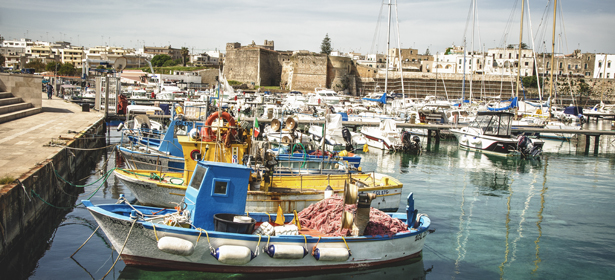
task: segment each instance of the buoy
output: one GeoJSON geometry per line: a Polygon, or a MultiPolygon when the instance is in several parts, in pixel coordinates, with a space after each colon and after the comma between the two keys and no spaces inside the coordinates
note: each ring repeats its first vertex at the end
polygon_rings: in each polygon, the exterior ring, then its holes
{"type": "Polygon", "coordinates": [[[347,249],[343,248],[316,248],[314,252],[314,258],[318,261],[345,261],[349,259],[350,253],[347,249]]]}
{"type": "Polygon", "coordinates": [[[280,259],[301,259],[307,255],[308,251],[303,246],[295,245],[281,245],[273,244],[266,247],[266,252],[271,258],[280,259]]]}
{"type": "Polygon", "coordinates": [[[368,145],[366,144],[364,144],[363,148],[363,152],[368,152],[369,150],[368,145]]]}
{"type": "Polygon", "coordinates": [[[330,185],[329,184],[325,190],[324,194],[324,198],[326,199],[330,198],[333,194],[334,192],[330,185]]]}
{"type": "Polygon", "coordinates": [[[470,143],[474,145],[478,146],[482,144],[482,142],[480,138],[474,138],[470,140],[470,143]]]}
{"type": "Polygon", "coordinates": [[[201,154],[200,150],[199,149],[195,149],[190,152],[190,158],[193,160],[197,161],[201,160],[202,155],[201,154]]]}
{"type": "Polygon", "coordinates": [[[218,248],[211,254],[220,262],[225,264],[236,265],[242,265],[250,262],[253,257],[252,251],[248,248],[244,246],[230,245],[223,245],[218,248]]]}
{"type": "Polygon", "coordinates": [[[168,236],[160,238],[157,245],[159,250],[168,253],[177,255],[188,256],[192,254],[194,250],[194,244],[187,240],[180,238],[168,236]]]}
{"type": "Polygon", "coordinates": [[[176,114],[178,115],[182,115],[183,113],[183,108],[181,106],[177,106],[175,109],[176,114]]]}

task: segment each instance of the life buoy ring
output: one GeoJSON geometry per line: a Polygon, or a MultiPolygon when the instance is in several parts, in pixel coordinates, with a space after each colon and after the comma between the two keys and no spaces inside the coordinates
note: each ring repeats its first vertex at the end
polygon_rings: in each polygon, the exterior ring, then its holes
{"type": "MultiPolygon", "coordinates": [[[[204,125],[206,126],[201,129],[201,133],[203,141],[216,141],[216,136],[211,127],[212,122],[219,118],[219,112],[213,112],[207,119],[204,125]]],[[[221,117],[228,122],[230,127],[235,127],[236,123],[233,117],[227,112],[221,112],[221,117]]],[[[237,133],[235,128],[230,128],[230,132],[234,137],[237,133]]]]}
{"type": "Polygon", "coordinates": [[[191,151],[190,155],[191,159],[196,161],[201,160],[202,156],[200,150],[196,149],[195,149],[191,151]]]}
{"type": "Polygon", "coordinates": [[[352,112],[352,109],[348,109],[347,112],[347,114],[352,114],[353,110],[352,112]]]}

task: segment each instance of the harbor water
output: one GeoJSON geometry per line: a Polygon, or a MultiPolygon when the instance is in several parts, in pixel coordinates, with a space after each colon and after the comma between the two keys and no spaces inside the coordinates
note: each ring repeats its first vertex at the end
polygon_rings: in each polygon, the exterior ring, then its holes
{"type": "MultiPolygon", "coordinates": [[[[615,205],[612,201],[615,197],[615,140],[603,137],[600,155],[584,154],[584,143],[546,140],[545,151],[541,160],[532,161],[497,157],[461,150],[453,140],[442,141],[439,146],[427,147],[423,154],[418,156],[384,153],[375,149],[364,153],[361,165],[363,170],[389,174],[401,180],[404,185],[402,198],[413,192],[418,210],[431,218],[433,233],[428,235],[421,258],[383,268],[315,275],[313,279],[377,279],[381,277],[397,279],[611,279],[615,273],[615,205]]],[[[100,279],[109,271],[107,279],[210,279],[303,278],[304,275],[263,275],[259,276],[179,271],[158,271],[125,266],[121,259],[113,266],[117,256],[102,231],[98,231],[86,245],[71,258],[74,253],[98,226],[84,206],[78,206],[67,214],[51,236],[41,237],[39,242],[46,242],[48,248],[43,256],[34,256],[30,261],[38,264],[28,279],[100,279]]],[[[93,204],[115,203],[121,193],[131,200],[135,199],[129,190],[111,176],[101,187],[100,182],[86,187],[76,202],[91,196],[93,204]]],[[[110,148],[103,156],[87,182],[93,183],[118,163],[114,148],[110,148]]],[[[111,131],[110,143],[119,141],[118,133],[111,131]]],[[[400,212],[404,211],[406,205],[400,205],[400,212]]]]}

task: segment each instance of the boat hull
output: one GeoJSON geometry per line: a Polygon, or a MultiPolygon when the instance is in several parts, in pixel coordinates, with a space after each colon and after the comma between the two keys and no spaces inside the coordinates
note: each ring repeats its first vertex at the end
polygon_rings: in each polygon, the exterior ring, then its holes
{"type": "MultiPolygon", "coordinates": [[[[321,175],[317,177],[310,175],[306,176],[298,176],[299,179],[289,176],[273,177],[276,186],[288,186],[288,188],[273,187],[267,191],[255,190],[249,190],[247,196],[246,212],[265,212],[276,213],[280,206],[287,214],[295,210],[300,211],[311,204],[324,198],[324,189],[329,183],[337,190],[333,191],[341,196],[343,188],[335,187],[334,183],[343,183],[343,181],[336,180],[327,182],[333,176],[321,175]],[[317,184],[319,188],[309,184],[317,184]]],[[[136,171],[129,172],[122,170],[115,170],[114,174],[133,194],[141,204],[172,208],[181,203],[185,195],[186,186],[170,183],[183,181],[180,173],[165,173],[163,181],[134,174],[151,174],[147,171],[136,171]]],[[[380,183],[374,184],[368,175],[352,175],[353,177],[368,176],[364,181],[366,186],[359,188],[359,193],[373,193],[378,196],[371,202],[373,207],[382,211],[398,211],[403,185],[394,179],[387,177],[388,184],[384,185],[380,183]]],[[[375,174],[377,182],[383,181],[380,174],[375,174]]],[[[344,173],[344,177],[349,176],[344,173]]]]}
{"type": "MultiPolygon", "coordinates": [[[[408,232],[399,233],[389,236],[381,236],[339,237],[320,237],[307,234],[294,236],[290,235],[274,236],[269,238],[251,234],[243,234],[208,231],[168,226],[160,223],[140,220],[134,221],[123,213],[130,213],[133,207],[145,214],[161,211],[157,208],[133,206],[122,204],[94,206],[88,201],[83,202],[117,251],[121,251],[121,256],[126,265],[170,269],[190,270],[214,272],[255,273],[312,271],[321,271],[345,269],[355,269],[398,262],[417,257],[422,251],[431,221],[425,216],[421,216],[421,226],[408,232]],[[268,243],[273,244],[294,245],[304,247],[311,253],[314,247],[321,248],[351,249],[351,256],[345,261],[318,261],[309,254],[299,259],[279,259],[269,257],[263,250],[268,243]],[[217,248],[224,245],[231,245],[249,248],[253,252],[260,252],[257,256],[244,265],[225,264],[219,261],[210,254],[210,246],[217,248]],[[175,237],[191,242],[194,249],[190,255],[179,255],[160,250],[157,241],[164,237],[175,237]],[[115,209],[110,211],[105,209],[115,209]]],[[[264,214],[249,214],[258,221],[263,221],[264,214]]],[[[405,221],[405,214],[390,214],[405,221]]]]}
{"type": "MultiPolygon", "coordinates": [[[[517,149],[518,142],[517,139],[509,137],[497,137],[473,133],[472,130],[464,130],[465,128],[460,129],[451,129],[450,131],[457,139],[460,147],[465,149],[505,157],[511,157],[520,156],[521,154],[517,149]]],[[[544,141],[533,139],[532,141],[535,146],[542,148],[544,141]]]]}

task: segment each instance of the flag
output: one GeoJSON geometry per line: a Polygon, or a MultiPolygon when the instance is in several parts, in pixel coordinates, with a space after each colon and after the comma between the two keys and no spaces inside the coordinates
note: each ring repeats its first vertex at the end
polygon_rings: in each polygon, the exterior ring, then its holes
{"type": "Polygon", "coordinates": [[[257,118],[255,116],[254,126],[253,131],[254,129],[254,136],[255,138],[258,137],[259,133],[259,126],[257,118]]]}

